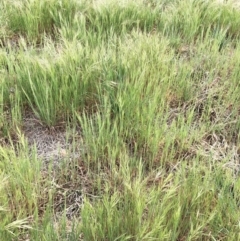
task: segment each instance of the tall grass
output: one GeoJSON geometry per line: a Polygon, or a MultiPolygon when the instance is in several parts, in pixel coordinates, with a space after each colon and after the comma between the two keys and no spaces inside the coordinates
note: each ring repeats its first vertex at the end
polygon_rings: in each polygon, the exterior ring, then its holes
{"type": "Polygon", "coordinates": [[[45,33],[52,34],[53,38],[57,33],[56,31],[58,27],[60,27],[63,22],[65,22],[71,26],[72,20],[77,8],[77,2],[75,1],[67,2],[69,1],[61,1],[49,0],[40,2],[35,0],[13,1],[5,0],[7,1],[3,1],[3,13],[6,20],[7,18],[7,27],[11,30],[8,34],[16,34],[27,35],[30,41],[37,42],[41,41],[41,35],[45,33]]]}

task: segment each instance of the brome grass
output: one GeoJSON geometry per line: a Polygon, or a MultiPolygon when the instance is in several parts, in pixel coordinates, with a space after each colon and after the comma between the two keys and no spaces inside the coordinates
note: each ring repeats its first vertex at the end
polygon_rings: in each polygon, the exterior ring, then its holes
{"type": "Polygon", "coordinates": [[[240,61],[239,28],[240,10],[237,1],[161,0],[93,0],[89,1],[43,0],[3,0],[0,9],[0,214],[0,240],[69,241],[166,240],[178,241],[183,240],[239,240],[239,196],[240,192],[239,171],[239,155],[240,151],[239,136],[240,123],[239,116],[239,69],[240,61]]]}

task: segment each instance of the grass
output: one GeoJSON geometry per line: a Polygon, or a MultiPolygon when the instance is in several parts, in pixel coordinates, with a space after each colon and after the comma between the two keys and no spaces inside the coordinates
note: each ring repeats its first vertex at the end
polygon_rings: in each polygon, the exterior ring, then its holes
{"type": "Polygon", "coordinates": [[[238,240],[240,231],[239,222],[240,211],[239,206],[240,183],[239,178],[239,159],[240,151],[239,132],[240,128],[239,113],[239,68],[240,62],[239,25],[240,13],[239,6],[234,1],[160,0],[97,1],[63,0],[3,0],[0,10],[0,155],[0,240],[72,241],[163,240],[181,241],[186,240],[238,240]]]}

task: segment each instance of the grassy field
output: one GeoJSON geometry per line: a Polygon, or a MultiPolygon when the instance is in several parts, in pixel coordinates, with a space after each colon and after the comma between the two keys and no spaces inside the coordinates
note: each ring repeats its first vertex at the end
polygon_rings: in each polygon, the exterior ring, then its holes
{"type": "Polygon", "coordinates": [[[228,1],[187,0],[2,0],[0,7],[0,222],[0,241],[80,241],[135,241],[240,240],[240,139],[240,8],[236,3],[228,1]]]}

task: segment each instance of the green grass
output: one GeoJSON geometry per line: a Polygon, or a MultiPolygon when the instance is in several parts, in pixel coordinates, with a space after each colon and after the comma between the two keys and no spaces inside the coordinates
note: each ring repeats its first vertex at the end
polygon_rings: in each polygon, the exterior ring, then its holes
{"type": "Polygon", "coordinates": [[[239,240],[240,192],[239,170],[240,146],[239,138],[240,124],[239,72],[240,60],[239,28],[240,10],[236,2],[232,1],[167,0],[107,0],[103,1],[57,0],[3,0],[0,9],[0,208],[0,240],[68,241],[89,240],[101,241],[206,240],[239,240]]]}

